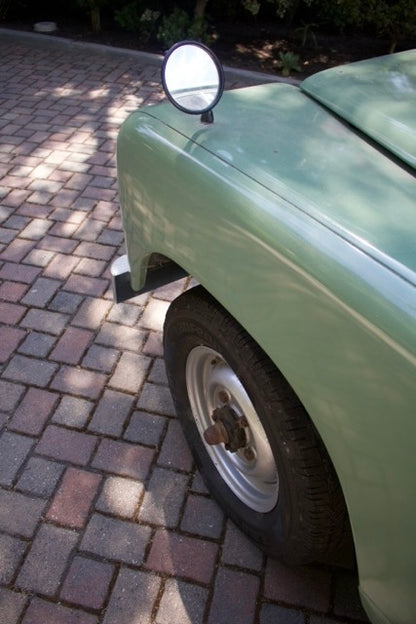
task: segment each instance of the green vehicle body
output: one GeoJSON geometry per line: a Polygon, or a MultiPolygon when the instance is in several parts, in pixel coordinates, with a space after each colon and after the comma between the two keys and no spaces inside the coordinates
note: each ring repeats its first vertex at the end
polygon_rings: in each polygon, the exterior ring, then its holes
{"type": "Polygon", "coordinates": [[[372,622],[379,624],[415,624],[416,616],[416,240],[416,50],[327,71],[307,79],[300,87],[277,83],[226,92],[215,110],[215,122],[204,126],[196,116],[183,114],[167,102],[136,111],[123,124],[118,141],[118,177],[132,288],[138,291],[144,286],[150,254],[160,253],[172,260],[204,286],[254,338],[282,372],[300,398],[325,443],[341,483],[351,522],[358,566],[362,602],[372,622]]]}

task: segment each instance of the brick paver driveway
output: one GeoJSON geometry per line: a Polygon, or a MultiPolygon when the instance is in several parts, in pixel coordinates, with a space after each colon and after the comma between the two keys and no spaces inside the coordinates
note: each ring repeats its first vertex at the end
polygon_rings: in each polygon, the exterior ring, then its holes
{"type": "Polygon", "coordinates": [[[19,36],[0,31],[0,373],[0,624],[91,624],[101,622],[105,624],[323,624],[366,620],[358,604],[355,574],[317,566],[291,570],[263,556],[227,519],[209,496],[195,470],[175,418],[164,372],[161,344],[161,325],[170,300],[187,286],[183,281],[116,307],[109,289],[109,264],[121,252],[122,238],[115,177],[115,141],[119,125],[131,109],[160,99],[158,60],[38,37],[19,36]]]}

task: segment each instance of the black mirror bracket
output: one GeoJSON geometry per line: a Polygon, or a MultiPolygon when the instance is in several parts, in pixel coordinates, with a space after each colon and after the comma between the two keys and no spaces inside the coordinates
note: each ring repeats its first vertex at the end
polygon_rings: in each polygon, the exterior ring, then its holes
{"type": "Polygon", "coordinates": [[[200,119],[201,123],[209,124],[214,122],[214,117],[212,109],[209,110],[201,114],[201,118],[200,119]]]}

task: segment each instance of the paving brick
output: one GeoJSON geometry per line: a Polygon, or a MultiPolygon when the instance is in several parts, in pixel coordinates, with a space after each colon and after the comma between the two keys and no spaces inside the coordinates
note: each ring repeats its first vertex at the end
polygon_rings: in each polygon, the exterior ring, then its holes
{"type": "Polygon", "coordinates": [[[146,383],[140,393],[139,399],[137,403],[138,408],[145,411],[156,412],[160,414],[171,416],[175,415],[175,410],[169,388],[165,386],[157,384],[146,383]]]}
{"type": "Polygon", "coordinates": [[[20,342],[22,341],[26,334],[26,332],[12,327],[6,327],[0,326],[0,363],[6,362],[11,355],[17,348],[20,342]]]}
{"type": "Polygon", "coordinates": [[[38,242],[37,247],[40,249],[44,249],[58,252],[66,254],[71,254],[77,246],[77,241],[62,237],[46,235],[38,242]]]}
{"type": "Polygon", "coordinates": [[[49,302],[48,308],[55,311],[64,313],[71,314],[75,313],[84,298],[80,295],[76,295],[73,293],[63,291],[59,291],[50,303],[49,302]]]}
{"type": "Polygon", "coordinates": [[[133,397],[125,394],[108,389],[104,393],[98,404],[90,423],[88,429],[94,432],[119,437],[123,430],[124,423],[129,413],[134,401],[133,397]]]}
{"type": "Polygon", "coordinates": [[[163,355],[163,343],[162,332],[150,332],[144,344],[142,352],[148,355],[162,357],[163,355]]]}
{"type": "MultiPolygon", "coordinates": [[[[27,546],[27,543],[17,538],[4,534],[0,534],[0,583],[4,585],[10,583],[16,573],[18,567],[25,551],[27,546]]],[[[1,596],[0,598],[0,605],[1,603],[1,596]]]]}
{"type": "Polygon", "coordinates": [[[92,329],[96,329],[100,326],[112,305],[112,303],[102,299],[88,297],[85,299],[73,320],[73,324],[76,325],[92,329]]]}
{"type": "Polygon", "coordinates": [[[4,281],[0,286],[0,299],[6,301],[15,303],[19,301],[24,295],[27,290],[28,286],[17,282],[8,281],[4,281]]]}
{"type": "Polygon", "coordinates": [[[96,442],[96,438],[91,435],[75,431],[68,430],[54,425],[49,425],[43,434],[36,448],[37,453],[48,456],[61,461],[66,461],[81,465],[87,464],[94,450],[96,442]]]}
{"type": "Polygon", "coordinates": [[[37,249],[35,248],[30,251],[28,255],[24,259],[25,263],[35,265],[41,267],[46,267],[51,260],[55,254],[50,251],[37,249]]]}
{"type": "Polygon", "coordinates": [[[262,570],[264,555],[254,543],[235,526],[233,522],[229,520],[227,523],[226,532],[222,552],[222,562],[226,564],[252,570],[259,572],[262,570]]]}
{"type": "Polygon", "coordinates": [[[53,393],[35,388],[29,388],[26,394],[12,418],[9,425],[11,429],[31,435],[36,435],[41,433],[46,422],[53,410],[58,400],[58,396],[53,393]]]}
{"type": "Polygon", "coordinates": [[[1,434],[0,441],[0,485],[11,486],[20,468],[24,462],[33,444],[34,440],[30,438],[6,431],[1,434]]]}
{"type": "Polygon", "coordinates": [[[47,386],[58,368],[58,365],[47,361],[28,357],[20,355],[15,355],[11,360],[3,374],[4,377],[19,382],[36,385],[42,387],[47,386]]]}
{"type": "Polygon", "coordinates": [[[45,506],[45,501],[27,496],[16,492],[7,491],[0,488],[0,529],[9,533],[26,537],[32,536],[45,506]]]}
{"type": "Polygon", "coordinates": [[[92,341],[93,336],[92,332],[86,330],[73,327],[69,327],[65,331],[57,343],[50,355],[51,359],[70,364],[77,364],[81,359],[90,342],[92,341]]]}
{"type": "Polygon", "coordinates": [[[100,395],[103,388],[107,381],[106,376],[100,373],[87,370],[75,367],[66,366],[62,366],[51,384],[51,388],[65,393],[77,395],[90,399],[96,399],[100,395]]]}
{"type": "Polygon", "coordinates": [[[220,568],[216,576],[214,594],[210,608],[208,622],[210,624],[228,624],[233,621],[233,624],[253,624],[256,610],[256,605],[260,584],[259,579],[255,576],[245,573],[225,568],[220,568]],[[244,587],[244,591],[240,590],[244,587]]]}
{"type": "Polygon", "coordinates": [[[132,414],[128,427],[124,433],[124,437],[127,441],[140,443],[151,446],[155,446],[159,445],[162,436],[167,423],[167,419],[163,417],[153,414],[149,414],[145,412],[137,411],[132,414]]]}
{"type": "MultiPolygon", "coordinates": [[[[46,233],[51,226],[52,222],[46,219],[42,219],[34,218],[22,231],[20,235],[22,238],[26,238],[34,240],[38,240],[42,238],[46,233]]],[[[31,201],[30,197],[28,201],[31,201]]]]}
{"type": "Polygon", "coordinates": [[[66,254],[58,253],[53,258],[44,271],[42,275],[49,277],[62,280],[66,279],[73,271],[79,262],[79,259],[66,254]]]}
{"type": "Polygon", "coordinates": [[[41,332],[47,330],[47,334],[60,335],[68,321],[68,316],[60,313],[37,309],[30,309],[21,323],[21,326],[37,330],[41,332]]]}
{"type": "MultiPolygon", "coordinates": [[[[13,262],[5,262],[2,267],[0,271],[0,279],[8,280],[30,284],[36,279],[39,274],[41,270],[40,268],[21,264],[17,264],[13,262]]],[[[25,256],[28,251],[28,245],[26,245],[25,250],[25,256]]]]}
{"type": "Polygon", "coordinates": [[[46,357],[52,348],[56,340],[54,336],[35,331],[30,331],[23,343],[19,346],[18,351],[26,355],[30,355],[41,358],[46,357]]]}
{"type": "Polygon", "coordinates": [[[305,624],[305,615],[300,611],[286,608],[281,606],[270,604],[264,604],[261,609],[260,616],[260,624],[274,624],[277,622],[280,624],[305,624]]]}
{"type": "Polygon", "coordinates": [[[105,226],[104,222],[91,218],[90,218],[82,223],[74,234],[74,238],[86,241],[96,241],[105,226]]]}
{"type": "Polygon", "coordinates": [[[135,326],[142,311],[142,307],[137,305],[133,305],[128,303],[121,303],[113,306],[108,316],[108,320],[115,323],[120,323],[131,327],[135,326]]]}
{"type": "MultiPolygon", "coordinates": [[[[33,241],[24,240],[19,238],[14,239],[0,255],[0,259],[6,261],[10,261],[10,263],[19,263],[33,248],[35,244],[33,241]]],[[[36,271],[27,267],[20,266],[17,273],[19,277],[18,281],[26,281],[30,284],[33,280],[33,276],[36,271]],[[21,279],[24,274],[27,279],[21,279]]],[[[27,224],[28,220],[21,217],[13,217],[15,221],[21,221],[17,228],[23,227],[27,224]]],[[[8,270],[4,273],[10,276],[11,268],[9,263],[8,266],[8,270]]],[[[0,275],[3,276],[3,271],[0,275]]]]}
{"type": "Polygon", "coordinates": [[[39,307],[45,307],[52,298],[60,286],[60,281],[41,277],[39,277],[33,284],[21,301],[24,305],[39,307]]]}
{"type": "Polygon", "coordinates": [[[132,393],[136,393],[142,385],[146,376],[148,370],[151,364],[151,359],[140,354],[126,352],[122,354],[114,372],[108,383],[111,386],[117,389],[132,393]]]}
{"type": "Polygon", "coordinates": [[[61,401],[52,418],[52,422],[75,428],[82,429],[85,425],[94,406],[92,402],[75,397],[67,396],[63,396],[61,401]]]}
{"type": "Polygon", "coordinates": [[[50,596],[54,595],[58,589],[70,555],[78,540],[78,533],[71,530],[44,524],[42,525],[33,542],[17,578],[16,587],[50,596]]]}
{"type": "Polygon", "coordinates": [[[109,281],[106,279],[84,276],[86,275],[81,275],[71,274],[63,286],[64,289],[68,291],[87,295],[100,297],[105,292],[108,287],[109,281]]]}
{"type": "Polygon", "coordinates": [[[218,547],[215,543],[181,535],[164,529],[158,529],[153,539],[150,553],[145,564],[147,568],[163,574],[181,577],[199,583],[210,583],[215,569],[218,547]]]}
{"type": "Polygon", "coordinates": [[[82,366],[104,372],[109,373],[114,369],[115,365],[119,358],[120,352],[115,349],[103,347],[93,344],[86,354],[82,362],[82,366]]]}
{"type": "Polygon", "coordinates": [[[17,488],[23,491],[45,497],[51,496],[64,470],[64,466],[56,462],[45,459],[41,457],[31,457],[27,463],[25,468],[20,478],[17,483],[17,488]]]}
{"type": "Polygon", "coordinates": [[[0,302],[0,323],[8,324],[13,325],[17,324],[26,312],[28,310],[23,306],[12,303],[0,302]]]}
{"type": "Polygon", "coordinates": [[[167,310],[169,306],[169,302],[151,298],[146,306],[144,311],[140,319],[139,324],[140,327],[151,329],[155,331],[162,331],[165,317],[167,310]]]}
{"type": "Polygon", "coordinates": [[[191,470],[193,463],[193,459],[186,441],[183,434],[180,424],[177,420],[170,420],[168,424],[168,430],[163,443],[161,451],[158,458],[158,464],[164,466],[188,472],[191,470]]]}
{"type": "MultiPolygon", "coordinates": [[[[166,583],[161,601],[158,610],[156,620],[157,624],[169,624],[176,622],[183,624],[202,624],[206,602],[207,603],[208,591],[204,588],[174,579],[168,579],[166,583]]],[[[231,619],[227,623],[231,624],[231,619]]]]}
{"type": "Polygon", "coordinates": [[[156,384],[168,386],[168,381],[166,371],[165,363],[163,358],[159,357],[154,360],[150,373],[149,372],[148,381],[156,384]]]}
{"type": "Polygon", "coordinates": [[[94,514],[90,520],[85,531],[80,547],[80,549],[111,560],[120,561],[130,565],[140,566],[143,560],[146,547],[151,535],[151,529],[147,527],[138,525],[134,523],[104,516],[100,514],[94,514]]]}
{"type": "Polygon", "coordinates": [[[101,479],[100,475],[87,471],[74,468],[68,468],[65,473],[61,484],[46,515],[47,520],[72,528],[82,528],[86,522],[89,511],[93,500],[96,495],[101,479]]]}
{"type": "Polygon", "coordinates": [[[189,483],[189,476],[177,473],[156,467],[153,471],[150,479],[147,485],[142,505],[140,509],[139,520],[154,525],[165,526],[172,529],[178,525],[181,511],[189,483]]]}
{"type": "Polygon", "coordinates": [[[82,258],[79,262],[75,270],[75,272],[93,277],[100,277],[106,268],[107,263],[103,261],[86,258],[82,258]]]}
{"type": "Polygon", "coordinates": [[[54,604],[38,598],[33,598],[22,620],[22,624],[98,624],[98,617],[77,609],[65,607],[60,604],[54,604]]]}
{"type": "Polygon", "coordinates": [[[0,587],[0,602],[1,624],[16,624],[19,620],[20,616],[24,609],[28,598],[26,595],[19,593],[0,587]]]}
{"type": "Polygon", "coordinates": [[[86,242],[84,241],[79,244],[74,253],[79,256],[84,257],[88,257],[101,260],[105,260],[109,261],[115,253],[116,249],[112,246],[90,242],[86,242]]]}
{"type": "Polygon", "coordinates": [[[331,577],[329,571],[317,566],[290,568],[282,564],[275,560],[270,559],[267,564],[265,578],[264,595],[266,599],[277,601],[296,606],[313,609],[314,611],[326,613],[328,611],[330,603],[330,595],[331,577]]]}
{"type": "Polygon", "coordinates": [[[201,475],[198,470],[196,470],[191,484],[191,491],[200,494],[209,494],[209,491],[201,475]]]}
{"type": "Polygon", "coordinates": [[[122,476],[130,477],[144,481],[147,476],[154,457],[154,450],[146,447],[130,444],[125,442],[103,439],[100,444],[92,464],[94,468],[122,476]]]}
{"type": "Polygon", "coordinates": [[[144,572],[121,568],[102,624],[144,624],[148,624],[152,619],[152,615],[158,595],[161,582],[159,578],[144,572]]]}
{"type": "Polygon", "coordinates": [[[140,500],[144,492],[144,487],[142,483],[129,479],[109,476],[105,482],[102,491],[96,504],[96,509],[101,512],[118,516],[123,518],[133,519],[140,500]]]}
{"type": "Polygon", "coordinates": [[[105,322],[96,339],[96,342],[108,346],[124,350],[131,350],[138,354],[146,338],[146,334],[141,330],[111,323],[105,322]]]}
{"type": "Polygon", "coordinates": [[[60,595],[61,599],[91,609],[100,609],[103,605],[106,598],[107,592],[114,573],[114,566],[109,564],[78,556],[74,558],[62,588],[60,595]]]}
{"type": "Polygon", "coordinates": [[[0,403],[2,410],[6,411],[12,411],[15,407],[19,401],[25,389],[24,386],[10,382],[7,382],[3,380],[0,380],[0,403]]]}
{"type": "Polygon", "coordinates": [[[219,539],[222,533],[224,520],[224,514],[213,499],[201,496],[191,494],[187,499],[181,524],[181,530],[201,536],[219,539]]]}

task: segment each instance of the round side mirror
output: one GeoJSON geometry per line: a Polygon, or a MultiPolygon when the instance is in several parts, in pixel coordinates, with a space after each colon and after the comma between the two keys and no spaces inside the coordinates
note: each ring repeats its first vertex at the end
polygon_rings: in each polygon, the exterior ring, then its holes
{"type": "Polygon", "coordinates": [[[166,94],[170,101],[180,110],[192,114],[202,114],[201,121],[209,122],[213,120],[212,110],[221,97],[224,87],[224,76],[222,66],[213,52],[202,43],[190,41],[184,41],[174,45],[166,54],[162,66],[162,83],[166,94]]]}

